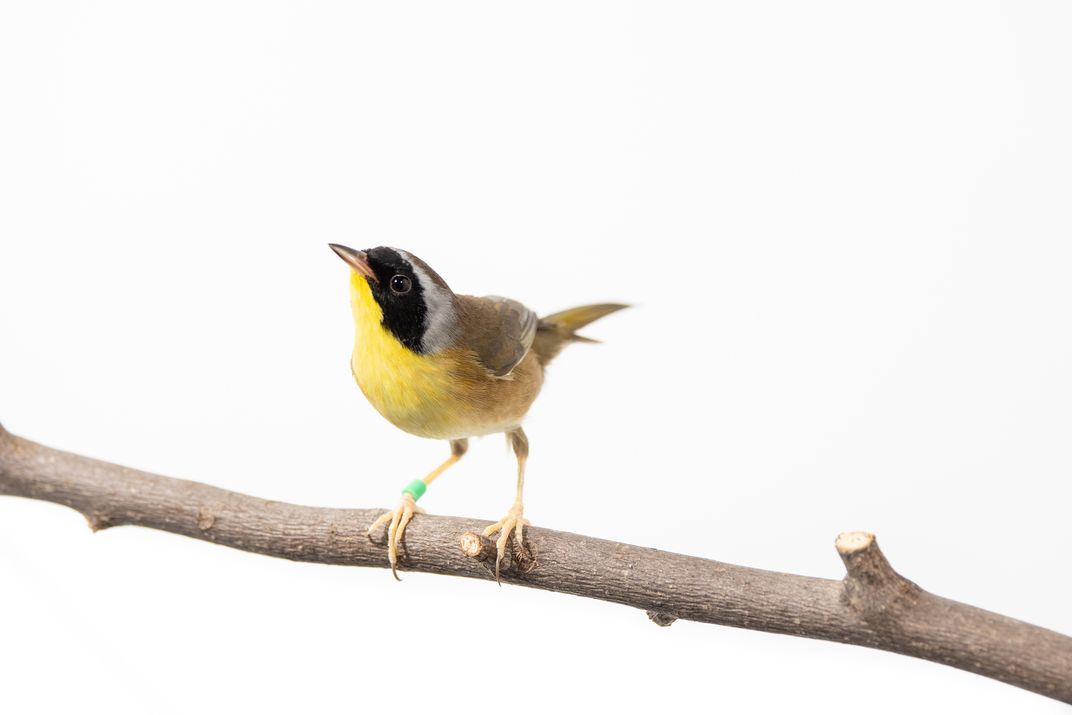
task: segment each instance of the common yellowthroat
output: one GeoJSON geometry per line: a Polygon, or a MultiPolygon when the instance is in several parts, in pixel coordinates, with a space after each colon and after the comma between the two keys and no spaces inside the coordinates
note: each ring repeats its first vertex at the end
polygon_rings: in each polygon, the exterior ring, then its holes
{"type": "Polygon", "coordinates": [[[351,370],[366,399],[392,424],[414,435],[450,441],[451,456],[422,479],[414,480],[403,489],[400,507],[381,515],[368,529],[369,535],[387,523],[388,560],[397,579],[398,549],[408,523],[419,510],[415,504],[432,482],[466,453],[469,437],[504,432],[517,458],[516,499],[506,516],[485,530],[485,537],[497,534],[496,579],[511,535],[519,548],[523,543],[523,483],[529,443],[520,424],[541,389],[546,365],[570,342],[596,342],[576,334],[576,330],[627,306],[609,303],[581,306],[541,318],[521,303],[503,297],[477,297],[455,294],[431,267],[407,251],[386,247],[358,250],[335,244],[328,244],[351,268],[350,297],[356,333],[351,370]]]}

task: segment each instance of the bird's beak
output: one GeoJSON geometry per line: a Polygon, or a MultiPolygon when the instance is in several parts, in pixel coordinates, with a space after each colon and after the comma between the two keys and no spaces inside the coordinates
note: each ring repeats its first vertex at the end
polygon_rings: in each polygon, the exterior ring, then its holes
{"type": "Polygon", "coordinates": [[[366,252],[357,250],[338,244],[329,244],[329,247],[355,271],[370,280],[378,281],[368,262],[366,252]]]}

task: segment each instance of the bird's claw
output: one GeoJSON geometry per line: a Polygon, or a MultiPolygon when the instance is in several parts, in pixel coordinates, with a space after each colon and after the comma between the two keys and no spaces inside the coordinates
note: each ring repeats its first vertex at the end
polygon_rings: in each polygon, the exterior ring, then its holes
{"type": "Polygon", "coordinates": [[[500,535],[496,541],[496,555],[495,574],[497,583],[501,584],[501,564],[506,552],[506,548],[512,535],[514,536],[515,550],[519,553],[523,553],[523,535],[524,527],[530,524],[523,516],[523,509],[519,504],[514,506],[504,518],[486,528],[482,534],[486,537],[490,537],[498,531],[500,535]]]}
{"type": "Polygon", "coordinates": [[[424,513],[424,509],[418,508],[412,496],[407,493],[402,498],[400,505],[397,509],[386,512],[376,519],[367,529],[366,535],[371,541],[373,533],[383,525],[387,524],[386,532],[388,549],[388,557],[392,573],[396,580],[401,580],[397,574],[398,552],[406,527],[415,514],[424,513]]]}

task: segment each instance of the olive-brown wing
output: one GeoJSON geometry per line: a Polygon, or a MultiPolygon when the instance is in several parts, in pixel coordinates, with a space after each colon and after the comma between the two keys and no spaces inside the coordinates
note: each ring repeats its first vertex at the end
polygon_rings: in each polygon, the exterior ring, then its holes
{"type": "Polygon", "coordinates": [[[515,300],[494,296],[477,297],[460,295],[456,297],[459,303],[464,346],[475,352],[481,363],[496,377],[505,377],[522,360],[531,348],[539,321],[536,313],[515,300]]]}

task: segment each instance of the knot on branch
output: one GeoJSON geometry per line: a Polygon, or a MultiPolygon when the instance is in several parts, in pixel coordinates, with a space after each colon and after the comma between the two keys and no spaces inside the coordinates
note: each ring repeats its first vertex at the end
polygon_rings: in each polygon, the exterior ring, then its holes
{"type": "Polygon", "coordinates": [[[837,537],[835,545],[847,571],[843,584],[842,598],[848,607],[869,622],[897,620],[899,612],[914,605],[922,592],[921,588],[895,571],[881,551],[873,534],[866,532],[845,532],[837,537]]]}
{"type": "MultiPolygon", "coordinates": [[[[463,554],[482,563],[493,573],[497,552],[495,542],[485,536],[472,532],[465,532],[459,536],[459,545],[463,554]]],[[[512,548],[506,551],[507,559],[502,563],[501,574],[519,576],[530,572],[536,567],[536,560],[533,553],[527,545],[520,545],[516,543],[516,539],[511,539],[512,548]]]]}
{"type": "Polygon", "coordinates": [[[114,526],[112,520],[105,514],[99,511],[91,511],[84,515],[88,525],[92,532],[95,533],[114,526]]]}
{"type": "Polygon", "coordinates": [[[214,508],[198,508],[197,513],[197,527],[203,532],[208,532],[215,525],[218,509],[214,508]]]}
{"type": "Polygon", "coordinates": [[[653,610],[647,610],[646,614],[652,622],[661,627],[668,627],[677,621],[677,617],[671,614],[653,610]]]}

